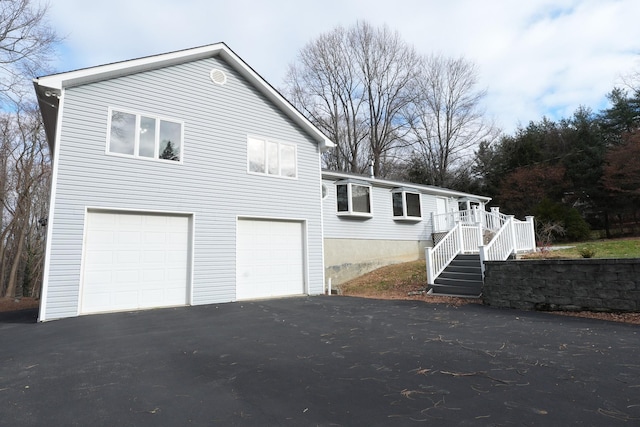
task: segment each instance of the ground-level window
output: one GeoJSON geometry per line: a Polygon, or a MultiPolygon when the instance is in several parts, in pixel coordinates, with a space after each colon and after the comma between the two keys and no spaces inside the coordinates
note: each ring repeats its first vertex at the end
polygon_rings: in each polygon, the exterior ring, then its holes
{"type": "Polygon", "coordinates": [[[421,220],[421,208],[420,193],[403,189],[397,189],[392,192],[392,197],[393,213],[394,219],[402,219],[421,220]]]}
{"type": "Polygon", "coordinates": [[[372,213],[371,206],[371,187],[368,185],[353,183],[339,183],[336,185],[337,205],[337,211],[339,215],[367,216],[370,217],[372,213]]]}
{"type": "Polygon", "coordinates": [[[294,144],[253,137],[249,137],[247,142],[248,162],[248,172],[257,174],[261,174],[291,178],[297,178],[297,170],[296,147],[294,144]]]}
{"type": "Polygon", "coordinates": [[[143,158],[181,162],[182,157],[183,141],[183,122],[162,118],[144,114],[140,114],[113,109],[110,109],[109,122],[109,131],[107,149],[109,153],[143,158]]]}

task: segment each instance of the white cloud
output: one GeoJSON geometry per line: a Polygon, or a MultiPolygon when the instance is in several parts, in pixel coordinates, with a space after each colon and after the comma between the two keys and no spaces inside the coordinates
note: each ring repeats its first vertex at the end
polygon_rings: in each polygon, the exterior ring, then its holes
{"type": "Polygon", "coordinates": [[[635,0],[540,0],[521,2],[506,0],[451,0],[445,3],[438,0],[398,0],[394,2],[375,0],[326,0],[322,2],[287,0],[260,1],[256,0],[189,0],[178,2],[171,0],[115,0],[91,3],[81,0],[56,0],[51,7],[51,22],[60,34],[67,35],[58,69],[62,71],[224,41],[273,85],[280,86],[288,66],[307,42],[339,25],[350,26],[358,20],[366,20],[375,25],[385,24],[397,31],[421,53],[441,53],[453,56],[463,56],[478,64],[482,85],[488,89],[487,111],[509,132],[518,124],[541,119],[543,115],[553,118],[570,116],[580,104],[597,109],[602,108],[604,96],[618,81],[620,75],[637,68],[640,49],[640,28],[635,21],[640,14],[640,3],[635,0]]]}

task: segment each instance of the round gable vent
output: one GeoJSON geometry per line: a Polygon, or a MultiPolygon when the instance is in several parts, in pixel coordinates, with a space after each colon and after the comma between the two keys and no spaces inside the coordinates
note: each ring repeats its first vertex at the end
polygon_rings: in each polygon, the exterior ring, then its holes
{"type": "Polygon", "coordinates": [[[224,85],[226,83],[227,79],[226,75],[222,70],[216,69],[212,69],[210,73],[210,77],[213,82],[220,85],[224,85]]]}

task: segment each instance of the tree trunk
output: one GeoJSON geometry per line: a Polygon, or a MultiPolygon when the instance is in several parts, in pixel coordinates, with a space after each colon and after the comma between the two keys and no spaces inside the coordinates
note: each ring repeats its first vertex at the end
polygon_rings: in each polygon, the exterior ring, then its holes
{"type": "MultiPolygon", "coordinates": [[[[22,256],[22,252],[25,235],[25,228],[23,227],[20,229],[18,242],[9,276],[8,281],[6,296],[10,297],[14,297],[18,296],[16,290],[17,292],[17,276],[18,270],[22,256]]],[[[20,290],[19,296],[23,295],[20,288],[20,290]]]]}
{"type": "Polygon", "coordinates": [[[609,216],[608,211],[604,211],[604,222],[606,235],[607,239],[610,239],[612,237],[611,234],[609,220],[609,216]]]}

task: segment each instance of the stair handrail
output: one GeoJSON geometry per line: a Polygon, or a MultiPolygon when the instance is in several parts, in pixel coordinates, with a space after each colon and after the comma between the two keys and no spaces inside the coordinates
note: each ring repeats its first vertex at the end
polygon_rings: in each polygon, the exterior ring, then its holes
{"type": "Polygon", "coordinates": [[[506,260],[516,249],[513,231],[513,225],[514,217],[510,216],[500,230],[497,231],[489,243],[480,248],[481,260],[482,262],[487,261],[497,261],[506,260]]]}
{"type": "Polygon", "coordinates": [[[462,236],[462,224],[458,223],[433,247],[429,247],[425,248],[425,253],[427,276],[427,284],[433,284],[435,280],[455,257],[457,255],[462,252],[463,247],[462,236]]]}

